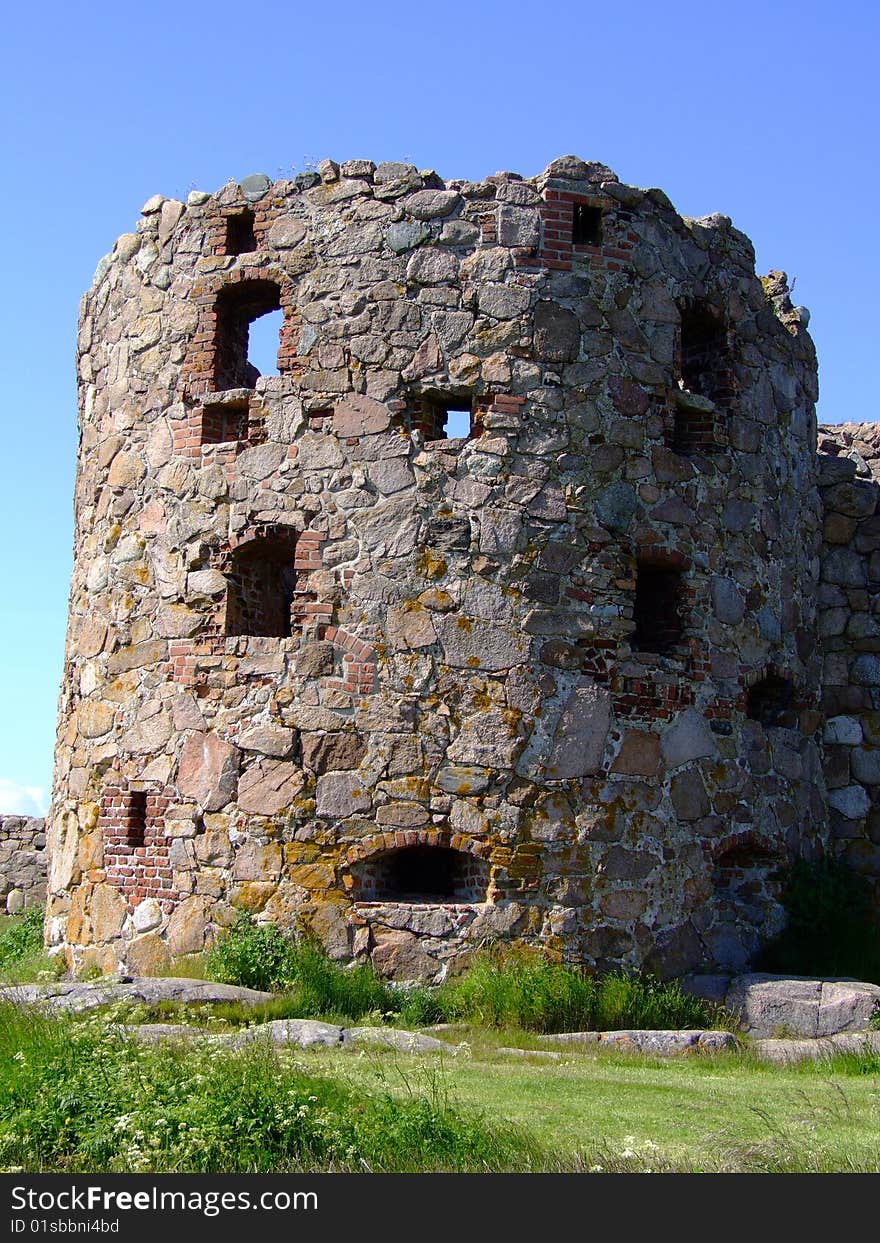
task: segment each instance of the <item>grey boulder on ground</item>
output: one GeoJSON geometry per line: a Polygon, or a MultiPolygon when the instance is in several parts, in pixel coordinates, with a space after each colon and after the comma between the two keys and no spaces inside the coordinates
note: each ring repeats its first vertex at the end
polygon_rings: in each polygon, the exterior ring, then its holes
{"type": "Polygon", "coordinates": [[[127,1025],[120,1030],[140,1043],[153,1044],[166,1040],[177,1041],[203,1040],[213,1045],[238,1049],[261,1042],[301,1048],[324,1047],[349,1049],[366,1045],[385,1047],[408,1053],[457,1052],[456,1046],[407,1030],[372,1027],[343,1028],[337,1025],[309,1019],[283,1019],[253,1026],[237,1032],[216,1033],[204,1028],[197,1028],[179,1024],[153,1024],[127,1025]]]}
{"type": "Polygon", "coordinates": [[[763,1060],[785,1064],[807,1059],[817,1060],[843,1053],[880,1053],[880,1031],[864,1031],[856,1033],[839,1033],[826,1038],[810,1039],[769,1038],[756,1040],[754,1046],[757,1055],[763,1060]]]}
{"type": "Polygon", "coordinates": [[[123,1001],[154,1003],[165,1001],[196,1004],[201,1003],[236,1002],[246,1005],[255,1005],[272,999],[271,993],[215,982],[178,977],[139,977],[126,980],[111,980],[92,982],[68,982],[45,984],[23,984],[0,989],[0,1000],[17,1005],[39,1005],[52,1010],[81,1011],[123,1001]]]}
{"type": "Polygon", "coordinates": [[[770,1038],[783,1034],[788,1037],[823,1038],[839,1033],[863,1031],[869,1027],[872,1015],[880,1005],[880,986],[844,978],[827,979],[777,976],[768,974],[753,974],[739,977],[732,981],[725,998],[725,1007],[738,1018],[747,1034],[756,1039],[770,1038]]]}
{"type": "Polygon", "coordinates": [[[376,1027],[355,1027],[345,1029],[343,1033],[343,1041],[345,1045],[377,1045],[407,1052],[417,1053],[443,1051],[454,1053],[458,1051],[456,1046],[429,1036],[406,1030],[376,1027]]]}
{"type": "Polygon", "coordinates": [[[731,1032],[711,1030],[621,1030],[602,1032],[574,1032],[543,1035],[538,1038],[546,1043],[559,1044],[592,1044],[602,1048],[616,1048],[629,1051],[658,1054],[664,1056],[693,1052],[712,1052],[722,1050],[734,1050],[739,1046],[736,1038],[731,1032]]]}

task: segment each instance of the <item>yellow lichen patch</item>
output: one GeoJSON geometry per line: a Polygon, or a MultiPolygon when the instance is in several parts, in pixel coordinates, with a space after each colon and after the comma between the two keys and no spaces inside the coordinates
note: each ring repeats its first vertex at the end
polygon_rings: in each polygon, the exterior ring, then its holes
{"type": "Polygon", "coordinates": [[[473,623],[470,618],[463,616],[456,617],[456,626],[462,631],[466,633],[471,633],[473,630],[473,623]]]}
{"type": "Polygon", "coordinates": [[[419,554],[415,564],[415,570],[420,576],[429,580],[435,580],[440,578],[446,573],[447,563],[443,558],[426,549],[419,554]]]}
{"type": "Polygon", "coordinates": [[[277,884],[273,882],[253,881],[239,884],[230,897],[231,904],[236,908],[252,914],[262,911],[266,904],[277,890],[277,884]]]}
{"type": "Polygon", "coordinates": [[[473,655],[473,656],[468,657],[466,663],[468,668],[479,668],[480,664],[480,660],[477,656],[473,655]]]}

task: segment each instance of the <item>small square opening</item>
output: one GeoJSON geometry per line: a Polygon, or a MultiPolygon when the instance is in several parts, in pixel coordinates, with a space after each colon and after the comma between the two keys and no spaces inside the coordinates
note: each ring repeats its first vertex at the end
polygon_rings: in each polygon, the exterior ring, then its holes
{"type": "Polygon", "coordinates": [[[467,439],[475,433],[473,396],[467,394],[429,393],[417,396],[414,400],[412,410],[412,425],[414,430],[420,430],[427,441],[450,439],[467,439]]]}
{"type": "Polygon", "coordinates": [[[223,404],[210,404],[203,407],[201,419],[201,445],[233,443],[247,439],[248,427],[248,409],[246,404],[227,405],[223,404]]]}
{"type": "Polygon", "coordinates": [[[574,245],[589,245],[600,246],[602,241],[602,212],[601,208],[580,203],[575,203],[573,208],[572,241],[574,245]]]}
{"type": "Polygon", "coordinates": [[[253,252],[257,249],[254,228],[254,217],[253,212],[246,210],[235,215],[228,217],[226,235],[226,254],[232,256],[253,252]]]}

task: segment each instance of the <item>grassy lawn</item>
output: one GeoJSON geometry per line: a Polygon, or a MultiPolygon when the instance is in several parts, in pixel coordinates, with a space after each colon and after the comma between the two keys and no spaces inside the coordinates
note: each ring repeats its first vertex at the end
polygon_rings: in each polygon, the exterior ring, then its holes
{"type": "Polygon", "coordinates": [[[304,1055],[329,1070],[331,1064],[361,1087],[382,1085],[395,1093],[408,1094],[425,1077],[441,1080],[453,1105],[480,1110],[496,1124],[502,1117],[528,1130],[542,1146],[562,1156],[580,1153],[587,1168],[598,1165],[605,1169],[685,1169],[699,1171],[880,1171],[880,1059],[848,1062],[780,1068],[754,1064],[749,1058],[733,1055],[662,1060],[615,1053],[574,1054],[556,1062],[491,1056],[487,1048],[477,1056],[415,1059],[374,1054],[355,1055],[346,1061],[323,1054],[304,1055]]]}

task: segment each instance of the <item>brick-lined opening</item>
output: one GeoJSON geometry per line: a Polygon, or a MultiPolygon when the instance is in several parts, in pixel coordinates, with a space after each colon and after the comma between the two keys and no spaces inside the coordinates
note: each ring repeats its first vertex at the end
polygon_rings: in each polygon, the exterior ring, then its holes
{"type": "Polygon", "coordinates": [[[712,879],[714,888],[719,895],[740,902],[766,898],[768,891],[779,890],[782,882],[781,872],[784,862],[784,856],[780,848],[758,837],[752,831],[718,842],[714,853],[712,879]],[[774,877],[774,867],[778,874],[774,877]]]}
{"type": "Polygon", "coordinates": [[[683,305],[680,311],[679,358],[679,375],[685,389],[718,403],[724,403],[731,395],[732,378],[726,325],[722,312],[703,300],[692,300],[683,305]]]}
{"type": "Polygon", "coordinates": [[[371,902],[431,903],[444,902],[478,903],[485,901],[489,880],[488,866],[484,860],[472,854],[443,846],[415,845],[374,856],[353,866],[351,871],[354,882],[354,901],[371,902]]]}
{"type": "Polygon", "coordinates": [[[252,388],[261,373],[248,359],[249,326],[260,317],[281,310],[280,289],[274,282],[266,280],[251,280],[224,286],[218,293],[215,309],[214,362],[214,388],[219,391],[237,388],[252,388]]]}
{"type": "Polygon", "coordinates": [[[665,655],[673,653],[682,642],[684,627],[683,617],[685,593],[681,563],[670,554],[641,555],[637,558],[633,618],[635,627],[631,640],[633,651],[665,655]]]}
{"type": "Polygon", "coordinates": [[[239,545],[232,553],[230,567],[227,571],[228,590],[226,605],[225,632],[227,636],[256,636],[286,638],[292,634],[297,577],[295,562],[296,543],[293,534],[274,532],[239,545]]]}
{"type": "Polygon", "coordinates": [[[572,242],[575,246],[582,245],[600,246],[602,242],[602,208],[582,202],[575,202],[573,206],[572,225],[572,242]]]}
{"type": "Polygon", "coordinates": [[[200,443],[204,445],[231,443],[248,439],[248,403],[244,400],[234,402],[214,403],[206,404],[201,410],[200,443]]]}
{"type": "Polygon", "coordinates": [[[746,691],[745,702],[745,713],[748,719],[755,721],[766,727],[778,727],[795,728],[798,720],[795,685],[791,678],[769,669],[746,691]]]}
{"type": "Polygon", "coordinates": [[[542,240],[539,254],[523,248],[514,251],[515,261],[519,267],[543,267],[565,271],[570,271],[574,260],[611,272],[620,270],[631,258],[632,248],[640,239],[628,228],[634,213],[605,198],[587,197],[561,189],[547,188],[541,208],[542,226],[542,240]]]}
{"type": "Polygon", "coordinates": [[[458,390],[453,392],[443,392],[435,391],[410,395],[409,404],[410,427],[415,431],[420,431],[426,441],[466,438],[479,434],[481,428],[477,406],[472,392],[468,390],[458,390]]]}
{"type": "Polygon", "coordinates": [[[106,786],[102,793],[98,822],[103,842],[106,883],[121,890],[131,909],[147,896],[159,901],[167,914],[179,897],[173,886],[173,871],[169,857],[170,840],[164,832],[164,816],[173,792],[166,788],[133,789],[125,785],[106,786]]]}
{"type": "Polygon", "coordinates": [[[235,256],[256,251],[257,247],[254,229],[255,219],[253,211],[248,208],[226,218],[225,253],[230,256],[235,256]]]}

